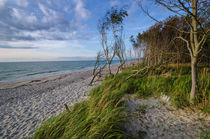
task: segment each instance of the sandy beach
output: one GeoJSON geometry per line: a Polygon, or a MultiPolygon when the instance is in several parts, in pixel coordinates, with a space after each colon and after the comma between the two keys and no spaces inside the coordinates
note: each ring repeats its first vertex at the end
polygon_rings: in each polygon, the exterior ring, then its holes
{"type": "MultiPolygon", "coordinates": [[[[70,73],[68,74],[52,76],[48,77],[11,84],[0,85],[0,138],[12,139],[16,139],[33,136],[35,130],[40,126],[42,122],[53,116],[57,115],[65,110],[64,105],[65,103],[70,107],[76,102],[86,99],[90,90],[101,83],[101,80],[96,82],[91,86],[88,85],[92,77],[92,70],[85,70],[83,71],[70,73]]],[[[129,113],[129,119],[125,126],[129,133],[135,137],[138,137],[140,131],[145,131],[149,138],[166,138],[170,137],[175,138],[179,137],[190,138],[199,138],[202,132],[208,130],[210,126],[209,116],[202,115],[199,113],[188,111],[184,111],[176,110],[166,102],[164,106],[161,100],[156,98],[144,99],[137,99],[132,95],[127,98],[128,99],[126,108],[129,113]],[[145,106],[145,115],[139,116],[138,107],[143,105],[145,106]]],[[[116,72],[116,66],[112,66],[112,70],[116,72]]]]}
{"type": "Polygon", "coordinates": [[[86,70],[84,71],[71,73],[69,74],[53,76],[34,80],[26,81],[14,84],[0,85],[0,122],[1,120],[0,129],[0,138],[22,138],[32,136],[37,127],[41,124],[41,122],[53,116],[58,114],[64,110],[64,104],[70,106],[74,103],[88,97],[88,94],[91,89],[101,83],[99,81],[95,82],[92,86],[88,86],[92,76],[92,70],[86,70]]]}

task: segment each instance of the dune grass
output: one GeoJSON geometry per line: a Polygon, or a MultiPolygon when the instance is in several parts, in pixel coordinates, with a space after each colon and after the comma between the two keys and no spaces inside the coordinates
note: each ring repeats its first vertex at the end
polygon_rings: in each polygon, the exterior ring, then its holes
{"type": "MultiPolygon", "coordinates": [[[[192,105],[189,100],[190,99],[191,81],[191,70],[190,66],[188,66],[184,65],[184,66],[177,67],[173,66],[162,66],[158,68],[153,69],[149,69],[149,71],[146,76],[142,77],[143,72],[138,74],[138,75],[130,79],[129,80],[129,86],[132,86],[133,90],[131,92],[136,94],[140,97],[157,96],[157,97],[161,95],[161,93],[167,95],[171,97],[170,101],[176,106],[179,108],[181,108],[192,105]]],[[[196,94],[195,104],[191,107],[195,107],[202,110],[202,111],[210,113],[210,67],[205,65],[201,65],[203,66],[199,66],[198,80],[199,94],[196,94]]],[[[136,67],[132,67],[129,69],[127,69],[128,72],[139,68],[137,65],[136,67]]]]}
{"type": "MultiPolygon", "coordinates": [[[[164,66],[154,69],[150,68],[146,75],[144,75],[144,71],[133,77],[127,80],[126,81],[127,77],[134,73],[139,69],[143,67],[140,65],[127,68],[122,72],[115,77],[113,76],[107,77],[107,75],[101,85],[91,90],[89,99],[75,104],[70,110],[70,112],[65,111],[59,115],[55,117],[50,118],[39,127],[35,133],[33,138],[38,139],[65,138],[77,139],[88,138],[123,138],[121,137],[129,138],[133,138],[126,133],[123,127],[123,124],[126,120],[127,115],[125,108],[124,95],[129,93],[130,94],[135,94],[139,97],[160,96],[161,92],[171,97],[171,102],[175,105],[180,108],[190,106],[189,99],[191,83],[190,66],[183,66],[178,68],[173,66],[164,66]]],[[[210,95],[210,74],[208,66],[200,66],[199,73],[199,82],[200,94],[197,94],[196,100],[194,106],[202,110],[202,111],[210,113],[209,109],[210,95]]]]}
{"type": "Polygon", "coordinates": [[[55,117],[49,119],[41,125],[41,126],[36,132],[33,138],[40,139],[63,138],[79,139],[84,138],[120,138],[123,136],[128,136],[123,129],[123,123],[126,119],[126,113],[124,105],[123,94],[124,96],[124,91],[118,90],[119,84],[116,82],[119,78],[115,80],[111,77],[104,81],[101,85],[93,89],[92,90],[89,95],[90,97],[89,99],[78,103],[73,106],[74,107],[70,109],[70,113],[66,111],[55,117]]]}

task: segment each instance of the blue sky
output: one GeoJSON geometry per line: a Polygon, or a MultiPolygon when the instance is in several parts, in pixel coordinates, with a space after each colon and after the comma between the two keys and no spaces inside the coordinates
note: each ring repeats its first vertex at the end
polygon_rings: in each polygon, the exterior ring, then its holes
{"type": "MultiPolygon", "coordinates": [[[[95,57],[97,51],[101,50],[99,35],[97,29],[98,20],[113,6],[121,7],[125,7],[129,15],[125,20],[124,25],[124,36],[127,49],[131,48],[131,45],[129,41],[129,37],[145,30],[155,23],[141,11],[137,4],[137,0],[0,0],[0,62],[15,61],[35,61],[58,60],[71,60],[75,57],[79,57],[84,59],[88,58],[95,57]]],[[[170,15],[168,11],[162,7],[153,4],[152,0],[142,0],[143,5],[149,9],[150,13],[158,19],[164,19],[170,15]]]]}

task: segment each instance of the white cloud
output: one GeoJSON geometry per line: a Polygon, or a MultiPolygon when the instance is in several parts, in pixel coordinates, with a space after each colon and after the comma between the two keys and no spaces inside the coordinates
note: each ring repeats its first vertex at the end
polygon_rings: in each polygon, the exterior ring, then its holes
{"type": "MultiPolygon", "coordinates": [[[[79,42],[78,40],[70,40],[72,41],[68,40],[37,40],[31,41],[21,40],[18,40],[14,41],[0,41],[0,44],[4,44],[5,46],[9,46],[10,48],[11,50],[11,48],[24,49],[25,46],[27,50],[29,48],[34,49],[32,48],[37,49],[57,49],[70,47],[73,48],[84,48],[79,42]]],[[[1,55],[1,51],[0,53],[1,55]]]]}
{"type": "Polygon", "coordinates": [[[48,5],[52,5],[51,0],[46,0],[46,1],[48,5]]]}
{"type": "Polygon", "coordinates": [[[26,22],[30,23],[28,24],[33,24],[38,22],[37,17],[34,15],[32,14],[30,15],[25,18],[26,20],[26,22]]]}
{"type": "Polygon", "coordinates": [[[39,8],[42,12],[44,15],[49,17],[50,16],[57,16],[58,15],[56,11],[52,10],[52,9],[47,7],[44,5],[40,3],[38,3],[39,8]]]}
{"type": "Polygon", "coordinates": [[[8,0],[0,0],[0,7],[4,7],[4,6],[7,1],[8,0]]]}
{"type": "Polygon", "coordinates": [[[4,58],[21,58],[25,59],[36,58],[42,58],[48,54],[50,58],[51,55],[62,56],[67,56],[88,55],[92,55],[91,51],[83,47],[82,43],[79,41],[88,39],[92,36],[89,35],[87,30],[84,30],[87,26],[83,24],[84,20],[89,18],[91,13],[85,7],[83,0],[73,0],[75,5],[75,6],[70,8],[69,5],[60,3],[60,7],[55,7],[55,2],[51,0],[51,3],[46,3],[49,1],[37,0],[33,1],[33,3],[29,3],[32,1],[26,0],[17,0],[13,1],[0,0],[0,62],[4,58]],[[32,4],[34,7],[29,9],[32,4]],[[68,14],[70,15],[66,16],[68,12],[68,14]],[[42,54],[39,52],[43,52],[42,54]]]}
{"type": "Polygon", "coordinates": [[[30,13],[27,13],[23,10],[18,9],[16,8],[12,8],[12,15],[13,19],[10,19],[17,23],[23,22],[24,23],[29,24],[27,23],[32,24],[37,23],[37,17],[32,13],[28,14],[30,13]]]}
{"type": "Polygon", "coordinates": [[[40,3],[38,3],[39,8],[45,16],[49,16],[49,14],[47,10],[44,5],[43,5],[40,3]]]}
{"type": "Polygon", "coordinates": [[[65,12],[69,14],[72,12],[69,8],[69,6],[65,6],[64,9],[65,12]]]}
{"type": "Polygon", "coordinates": [[[111,7],[115,6],[120,5],[120,1],[118,0],[110,0],[109,3],[111,7]]]}
{"type": "Polygon", "coordinates": [[[18,6],[26,8],[28,5],[29,4],[27,0],[16,0],[16,2],[18,6]]]}
{"type": "Polygon", "coordinates": [[[76,5],[74,11],[75,9],[75,15],[77,19],[88,19],[90,15],[91,14],[89,10],[86,9],[82,0],[73,0],[73,1],[76,5]]]}
{"type": "Polygon", "coordinates": [[[20,11],[21,10],[16,9],[18,8],[14,8],[12,9],[13,17],[14,18],[16,18],[18,20],[22,19],[22,15],[20,11]]]}
{"type": "Polygon", "coordinates": [[[28,49],[1,49],[0,47],[0,61],[33,61],[37,59],[40,60],[50,60],[55,59],[58,57],[54,54],[52,54],[45,52],[41,52],[28,49]]]}
{"type": "Polygon", "coordinates": [[[44,40],[42,41],[38,40],[40,41],[24,41],[6,42],[0,41],[1,44],[7,44],[13,47],[13,49],[9,49],[1,48],[0,46],[0,61],[25,61],[42,60],[58,60],[60,56],[61,57],[67,57],[86,56],[95,56],[95,52],[91,51],[87,49],[82,45],[80,41],[76,40],[50,40],[44,40]],[[37,49],[18,49],[22,47],[23,46],[31,46],[35,48],[37,49]]]}
{"type": "Polygon", "coordinates": [[[15,8],[12,8],[12,19],[11,17],[10,21],[12,24],[13,25],[17,27],[27,27],[25,28],[29,27],[38,26],[39,24],[37,17],[32,13],[28,13],[23,10],[15,8]]]}

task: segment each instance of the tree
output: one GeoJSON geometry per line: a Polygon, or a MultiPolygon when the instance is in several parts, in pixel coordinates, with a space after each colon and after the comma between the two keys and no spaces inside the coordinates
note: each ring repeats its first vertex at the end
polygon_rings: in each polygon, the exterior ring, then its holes
{"type": "Polygon", "coordinates": [[[115,43],[115,47],[116,55],[118,58],[120,62],[120,64],[117,69],[117,71],[115,75],[116,76],[123,67],[124,63],[125,65],[126,57],[126,51],[124,42],[122,38],[122,36],[120,36],[115,43]]]}
{"type": "MultiPolygon", "coordinates": [[[[204,21],[209,19],[209,17],[205,18],[203,18],[209,11],[209,5],[208,1],[204,0],[155,0],[156,3],[159,4],[178,15],[185,18],[185,22],[188,26],[190,30],[189,32],[175,27],[174,28],[179,31],[179,35],[175,38],[180,39],[186,43],[186,46],[190,54],[191,60],[191,64],[192,82],[190,98],[191,103],[192,103],[195,97],[195,95],[198,91],[198,84],[197,69],[197,65],[200,52],[201,52],[206,41],[209,36],[209,23],[207,27],[204,21]],[[189,35],[189,40],[182,36],[185,35],[189,35]]],[[[158,22],[160,22],[149,14],[149,12],[142,7],[141,1],[139,4],[142,10],[150,17],[154,20],[158,22]]]]}
{"type": "Polygon", "coordinates": [[[142,38],[142,34],[138,33],[137,38],[136,36],[136,40],[132,34],[130,37],[130,41],[134,49],[137,54],[138,58],[139,63],[141,61],[139,60],[143,57],[142,56],[141,54],[145,52],[145,44],[143,39],[142,38]]]}
{"type": "Polygon", "coordinates": [[[110,64],[111,65],[113,59],[116,55],[117,53],[117,56],[120,60],[121,65],[122,64],[124,57],[124,53],[122,56],[122,52],[124,52],[124,43],[122,38],[123,26],[123,21],[126,16],[128,16],[127,11],[121,8],[120,10],[116,8],[112,7],[111,10],[107,11],[104,17],[99,21],[98,25],[98,29],[101,36],[101,43],[105,57],[108,66],[109,74],[113,74],[111,72],[110,64]]]}
{"type": "Polygon", "coordinates": [[[133,46],[136,50],[137,51],[143,51],[144,56],[143,57],[143,62],[148,65],[156,65],[162,63],[174,63],[185,62],[189,62],[189,58],[190,58],[187,52],[187,48],[183,46],[183,42],[180,40],[174,39],[177,35],[179,32],[175,29],[167,26],[173,26],[187,31],[187,28],[185,27],[183,18],[180,18],[176,16],[174,16],[166,19],[160,23],[157,23],[149,28],[149,29],[140,34],[140,33],[137,35],[136,40],[132,35],[130,38],[131,41],[133,46]]]}

